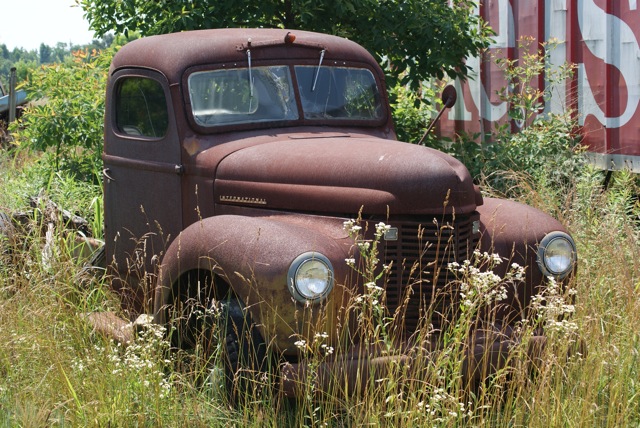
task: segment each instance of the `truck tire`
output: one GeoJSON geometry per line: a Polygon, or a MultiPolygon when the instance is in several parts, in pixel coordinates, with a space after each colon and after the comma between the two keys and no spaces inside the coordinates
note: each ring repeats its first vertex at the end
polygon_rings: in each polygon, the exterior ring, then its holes
{"type": "Polygon", "coordinates": [[[273,387],[270,380],[266,345],[256,325],[252,323],[250,315],[244,310],[241,302],[235,298],[231,298],[223,304],[223,312],[220,318],[221,330],[225,334],[221,356],[224,366],[226,393],[232,405],[241,405],[254,400],[260,400],[263,393],[268,393],[273,387]]]}
{"type": "Polygon", "coordinates": [[[183,278],[174,295],[174,304],[166,309],[172,347],[183,350],[190,354],[193,350],[200,349],[194,356],[202,361],[207,385],[211,388],[224,389],[223,393],[232,405],[236,406],[248,401],[261,391],[271,388],[267,380],[268,362],[266,344],[243,304],[230,290],[220,283],[216,283],[216,279],[201,272],[193,272],[183,278]]]}

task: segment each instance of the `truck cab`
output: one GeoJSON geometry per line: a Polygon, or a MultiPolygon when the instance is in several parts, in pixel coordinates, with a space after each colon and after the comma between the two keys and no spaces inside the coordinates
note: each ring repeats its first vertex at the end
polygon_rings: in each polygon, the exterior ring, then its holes
{"type": "MultiPolygon", "coordinates": [[[[305,375],[305,359],[297,344],[329,331],[328,344],[342,341],[352,321],[347,309],[350,299],[365,292],[366,282],[355,267],[363,257],[363,243],[376,241],[379,269],[384,269],[375,286],[384,290],[385,311],[392,314],[402,307],[403,315],[398,338],[406,341],[427,323],[437,330],[444,328],[446,308],[456,305],[455,292],[447,292],[453,279],[446,266],[470,259],[474,251],[489,252],[527,268],[525,277],[509,290],[507,299],[495,315],[496,329],[502,330],[518,318],[549,277],[566,282],[576,270],[575,242],[559,222],[536,209],[515,202],[483,197],[465,166],[451,156],[426,147],[397,141],[382,70],[366,49],[344,38],[311,32],[274,29],[215,29],[154,36],[130,42],[115,55],[110,69],[106,100],[104,162],[106,256],[114,286],[131,315],[152,311],[156,322],[173,327],[175,343],[186,348],[212,333],[220,318],[194,316],[224,306],[225,347],[248,349],[247,336],[263,358],[277,358],[284,393],[297,395],[295,379],[305,375]]],[[[228,380],[233,380],[243,363],[237,359],[227,364],[228,380]]],[[[358,358],[358,367],[367,367],[376,355],[358,358]]],[[[495,343],[484,343],[479,352],[494,351],[495,343]]],[[[509,262],[493,268],[503,275],[509,262]]],[[[357,336],[346,341],[359,347],[357,336]]]]}

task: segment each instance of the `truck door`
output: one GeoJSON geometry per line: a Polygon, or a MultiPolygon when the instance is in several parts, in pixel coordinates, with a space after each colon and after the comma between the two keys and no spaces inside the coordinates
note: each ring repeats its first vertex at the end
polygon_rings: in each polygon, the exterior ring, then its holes
{"type": "Polygon", "coordinates": [[[158,265],[169,240],[174,238],[182,228],[182,220],[180,175],[182,171],[180,147],[168,84],[164,76],[155,71],[135,70],[119,70],[111,77],[108,85],[105,119],[104,172],[105,239],[108,272],[115,275],[114,288],[135,299],[134,306],[144,311],[152,298],[151,287],[155,282],[158,265]]]}

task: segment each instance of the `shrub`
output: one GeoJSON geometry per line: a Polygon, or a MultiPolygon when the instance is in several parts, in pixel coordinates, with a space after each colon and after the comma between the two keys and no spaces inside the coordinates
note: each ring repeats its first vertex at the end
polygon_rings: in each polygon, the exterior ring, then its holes
{"type": "Polygon", "coordinates": [[[85,181],[95,181],[101,164],[103,133],[104,98],[108,66],[115,50],[111,49],[103,52],[75,51],[71,61],[61,64],[44,65],[30,76],[25,86],[32,101],[19,122],[13,124],[11,130],[15,138],[14,143],[19,149],[34,151],[50,151],[51,157],[49,159],[54,170],[65,170],[73,172],[75,176],[85,181]]]}
{"type": "MultiPolygon", "coordinates": [[[[390,99],[393,118],[398,139],[402,141],[416,143],[420,140],[427,128],[430,122],[437,112],[438,100],[438,88],[427,84],[422,85],[420,93],[414,93],[408,87],[400,84],[390,89],[390,99]]],[[[432,140],[438,139],[433,133],[427,136],[432,140]]]]}
{"type": "MultiPolygon", "coordinates": [[[[580,144],[577,116],[574,111],[568,110],[560,114],[541,114],[545,102],[549,101],[553,92],[563,85],[573,74],[575,67],[569,63],[552,69],[548,67],[550,53],[558,42],[552,41],[543,44],[536,49],[531,49],[532,39],[523,38],[520,42],[520,51],[525,53],[518,59],[493,58],[495,62],[503,71],[508,85],[499,92],[500,98],[509,104],[508,117],[519,125],[520,132],[511,134],[511,122],[499,125],[494,133],[486,136],[463,134],[457,135],[455,140],[439,139],[432,135],[425,140],[425,144],[454,156],[467,166],[475,181],[484,185],[487,192],[520,199],[527,190],[519,185],[525,177],[554,193],[563,193],[586,163],[580,144]],[[536,83],[543,72],[548,84],[543,88],[537,88],[536,83]]],[[[428,124],[427,116],[433,115],[434,109],[425,107],[420,97],[407,92],[406,88],[396,88],[391,92],[396,95],[394,114],[398,136],[407,141],[417,141],[428,124]]],[[[436,98],[433,90],[427,97],[436,98]]]]}

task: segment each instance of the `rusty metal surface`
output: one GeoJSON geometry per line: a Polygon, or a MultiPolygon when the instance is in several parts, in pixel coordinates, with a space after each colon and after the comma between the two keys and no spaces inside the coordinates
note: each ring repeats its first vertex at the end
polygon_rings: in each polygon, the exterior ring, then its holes
{"type": "MultiPolygon", "coordinates": [[[[575,108],[579,123],[582,127],[583,143],[596,157],[599,166],[609,169],[620,169],[630,166],[640,173],[636,163],[640,163],[640,21],[640,10],[636,1],[572,0],[549,0],[542,2],[525,2],[513,0],[487,0],[477,11],[496,31],[495,41],[486,54],[481,57],[470,58],[466,63],[475,70],[474,78],[464,83],[455,83],[461,91],[460,100],[441,125],[441,132],[449,135],[454,132],[487,133],[500,124],[509,123],[507,102],[500,99],[499,93],[505,88],[504,75],[491,61],[492,56],[518,60],[527,52],[519,46],[519,39],[530,36],[534,44],[528,48],[530,53],[534,52],[539,43],[555,38],[559,45],[551,51],[548,67],[552,70],[567,62],[577,65],[577,72],[572,79],[553,88],[551,100],[545,103],[543,113],[562,113],[571,107],[575,108]]],[[[549,85],[543,75],[531,84],[538,89],[549,85]]],[[[511,129],[516,132],[523,124],[511,121],[511,129]]]]}
{"type": "MultiPolygon", "coordinates": [[[[428,148],[396,142],[381,70],[366,50],[345,39],[297,31],[295,45],[284,45],[285,30],[204,30],[200,31],[152,37],[127,44],[114,58],[108,88],[105,123],[105,217],[107,260],[115,277],[113,284],[131,301],[124,303],[135,311],[154,311],[157,323],[167,322],[168,310],[185,287],[200,292],[201,285],[207,289],[204,305],[230,290],[243,302],[267,343],[290,358],[297,358],[296,340],[313,338],[314,332],[332,332],[351,323],[345,303],[363,291],[363,280],[344,260],[354,256],[355,240],[343,228],[344,221],[362,214],[370,240],[375,223],[381,221],[398,227],[398,241],[382,243],[381,261],[395,266],[388,284],[392,306],[399,307],[412,266],[437,266],[443,272],[448,262],[465,260],[478,242],[482,251],[494,251],[530,268],[526,284],[513,293],[501,315],[507,320],[543,281],[535,263],[535,247],[547,231],[565,229],[549,216],[524,205],[482,198],[465,167],[454,158],[428,148]],[[361,123],[324,118],[320,123],[303,118],[275,124],[248,123],[205,130],[192,119],[187,86],[189,73],[225,67],[247,67],[246,48],[250,37],[255,64],[318,64],[320,48],[326,50],[324,61],[365,67],[375,73],[384,103],[384,120],[361,123]],[[118,127],[115,98],[120,82],[131,77],[148,79],[160,85],[167,104],[169,119],[164,136],[145,137],[118,127]],[[293,298],[287,283],[288,268],[299,255],[310,252],[320,252],[333,264],[336,280],[328,299],[318,304],[302,304],[293,298]],[[416,236],[421,229],[429,236],[423,240],[416,236]]],[[[409,304],[406,331],[411,334],[420,323],[420,311],[433,302],[417,300],[409,304]]],[[[447,283],[446,275],[420,284],[420,295],[433,294],[447,283]]],[[[303,104],[296,92],[298,108],[303,104]]],[[[455,305],[451,298],[442,304],[455,305]]]]}
{"type": "MultiPolygon", "coordinates": [[[[158,36],[137,40],[123,47],[114,58],[108,84],[105,123],[104,170],[105,186],[105,231],[107,246],[107,259],[123,290],[128,288],[144,308],[149,304],[159,260],[167,247],[182,229],[201,218],[215,215],[213,196],[214,179],[220,161],[240,149],[269,142],[278,134],[286,139],[302,130],[301,123],[292,123],[288,128],[246,131],[249,126],[226,127],[223,133],[210,136],[197,134],[204,129],[195,127],[186,103],[188,90],[180,88],[190,72],[208,67],[219,67],[224,64],[241,67],[247,67],[246,44],[251,37],[255,67],[265,61],[287,64],[317,63],[320,49],[326,49],[325,64],[342,57],[342,62],[370,69],[376,77],[384,100],[385,121],[357,129],[347,121],[338,125],[348,135],[373,135],[384,138],[394,138],[382,72],[377,64],[365,49],[348,40],[336,37],[297,31],[294,45],[284,45],[285,30],[235,30],[209,30],[158,36]],[[119,81],[130,77],[141,77],[155,80],[162,85],[169,109],[169,122],[166,134],[163,138],[148,138],[125,134],[116,127],[116,106],[114,100],[119,81]]],[[[306,132],[327,132],[323,122],[308,127],[306,132]]],[[[249,194],[245,197],[260,198],[265,196],[249,194]]],[[[243,195],[229,194],[234,198],[243,195]]],[[[280,194],[282,198],[292,197],[280,194]]]]}
{"type": "Polygon", "coordinates": [[[212,271],[230,285],[251,313],[252,319],[257,320],[263,337],[281,351],[296,352],[294,341],[299,340],[301,332],[312,337],[316,328],[326,331],[335,331],[335,323],[350,289],[354,283],[352,270],[345,264],[335,264],[335,283],[330,301],[309,307],[293,300],[287,286],[286,275],[289,267],[296,257],[307,251],[319,252],[340,260],[347,258],[353,242],[345,233],[342,226],[343,218],[324,219],[311,216],[305,217],[292,216],[252,217],[245,215],[222,215],[202,220],[188,227],[177,239],[165,256],[155,298],[155,308],[166,308],[156,312],[156,321],[163,324],[166,320],[166,310],[175,294],[174,287],[178,279],[188,272],[197,270],[212,271]],[[324,323],[318,323],[323,313],[327,317],[324,323]]]}
{"type": "Polygon", "coordinates": [[[560,222],[543,212],[523,204],[512,201],[492,198],[485,198],[484,203],[478,210],[481,219],[480,228],[481,233],[480,250],[498,254],[507,259],[495,268],[493,272],[503,277],[513,262],[527,267],[525,280],[509,290],[505,304],[500,306],[497,317],[505,322],[516,321],[521,318],[534,295],[538,294],[545,285],[545,279],[536,264],[536,257],[537,245],[547,233],[554,231],[568,232],[560,222]]]}
{"type": "Polygon", "coordinates": [[[246,50],[248,41],[251,40],[253,59],[258,62],[264,59],[282,61],[294,58],[298,60],[312,60],[317,63],[319,50],[326,49],[325,61],[338,60],[377,65],[366,49],[345,38],[299,30],[267,29],[249,29],[236,28],[230,29],[201,30],[147,37],[132,42],[124,46],[113,60],[111,68],[112,72],[121,68],[140,66],[161,71],[171,83],[179,82],[187,68],[196,66],[226,63],[247,64],[246,50]],[[284,39],[287,32],[292,32],[296,38],[293,44],[285,45],[284,39]]]}
{"type": "Polygon", "coordinates": [[[226,157],[218,166],[214,186],[214,197],[217,204],[255,204],[274,209],[295,210],[302,212],[355,213],[362,209],[364,214],[416,214],[471,213],[476,207],[475,191],[471,176],[465,167],[455,159],[440,152],[419,146],[375,138],[325,137],[321,134],[315,136],[297,137],[240,150],[226,157]]]}
{"type": "MultiPolygon", "coordinates": [[[[157,71],[162,74],[176,91],[173,101],[177,107],[189,102],[189,95],[186,89],[189,74],[207,69],[247,67],[249,62],[246,53],[248,41],[251,40],[252,66],[279,64],[295,64],[318,65],[321,51],[324,50],[323,63],[343,66],[367,68],[372,72],[381,91],[382,102],[384,106],[381,120],[366,126],[375,126],[389,130],[393,128],[385,87],[385,77],[378,64],[364,48],[345,38],[296,30],[291,32],[296,36],[294,43],[284,44],[285,35],[290,31],[277,29],[217,29],[193,31],[155,36],[136,40],[124,46],[113,59],[110,75],[122,70],[141,68],[157,71]],[[184,88],[181,92],[178,85],[184,88]]],[[[247,125],[223,127],[200,127],[189,113],[185,112],[189,127],[199,133],[214,133],[247,130],[247,125]]],[[[315,120],[316,124],[328,124],[332,122],[315,120]]],[[[298,126],[308,121],[300,119],[298,126]]],[[[349,125],[349,121],[345,121],[343,125],[349,125]]]]}
{"type": "Polygon", "coordinates": [[[381,242],[381,257],[384,264],[391,267],[385,286],[386,307],[390,314],[396,314],[402,323],[398,330],[401,336],[408,337],[423,327],[425,313],[430,314],[431,329],[441,330],[456,313],[456,294],[450,284],[454,278],[448,268],[449,263],[470,259],[472,253],[477,247],[480,234],[473,231],[475,221],[480,220],[477,211],[470,214],[461,213],[431,216],[393,216],[385,221],[390,225],[398,229],[398,240],[381,242]],[[410,294],[412,299],[406,299],[410,294]]]}

